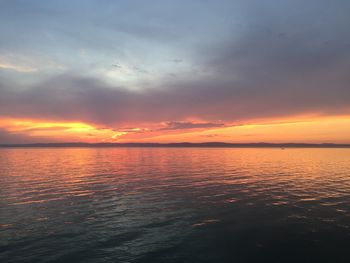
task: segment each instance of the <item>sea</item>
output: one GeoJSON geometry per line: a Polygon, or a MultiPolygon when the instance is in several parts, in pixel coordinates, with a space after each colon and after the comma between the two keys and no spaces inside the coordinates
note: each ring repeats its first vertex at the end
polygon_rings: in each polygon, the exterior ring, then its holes
{"type": "Polygon", "coordinates": [[[0,148],[0,262],[75,262],[168,263],[195,262],[280,262],[326,262],[333,263],[350,262],[350,149],[287,148],[120,148],[0,148]]]}

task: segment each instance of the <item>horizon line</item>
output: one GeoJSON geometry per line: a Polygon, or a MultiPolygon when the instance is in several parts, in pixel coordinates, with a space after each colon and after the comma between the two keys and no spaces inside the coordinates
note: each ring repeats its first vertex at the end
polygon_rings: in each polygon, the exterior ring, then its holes
{"type": "Polygon", "coordinates": [[[18,143],[0,144],[0,148],[24,148],[28,147],[39,148],[74,148],[82,147],[86,148],[109,147],[111,148],[116,147],[141,147],[148,148],[166,147],[173,148],[177,147],[190,148],[230,148],[350,148],[350,143],[275,143],[261,142],[239,143],[217,142],[175,142],[167,143],[145,142],[127,142],[123,143],[119,142],[99,142],[95,143],[81,142],[50,142],[48,143],[18,143]]]}

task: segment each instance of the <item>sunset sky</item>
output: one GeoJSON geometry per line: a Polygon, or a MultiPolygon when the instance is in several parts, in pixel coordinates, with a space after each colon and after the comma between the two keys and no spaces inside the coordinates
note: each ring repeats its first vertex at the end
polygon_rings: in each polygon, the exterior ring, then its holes
{"type": "Polygon", "coordinates": [[[278,0],[180,1],[154,0],[150,1],[116,0],[0,0],[0,143],[67,142],[197,142],[217,141],[228,142],[263,142],[350,143],[350,1],[346,0],[278,0]]]}

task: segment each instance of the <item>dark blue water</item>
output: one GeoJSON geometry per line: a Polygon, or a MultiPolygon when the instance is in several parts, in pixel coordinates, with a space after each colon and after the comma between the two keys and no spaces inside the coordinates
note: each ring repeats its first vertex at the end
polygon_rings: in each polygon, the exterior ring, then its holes
{"type": "Polygon", "coordinates": [[[114,149],[73,148],[69,149],[0,149],[0,262],[190,262],[350,262],[350,149],[260,149],[118,148],[114,149]]]}

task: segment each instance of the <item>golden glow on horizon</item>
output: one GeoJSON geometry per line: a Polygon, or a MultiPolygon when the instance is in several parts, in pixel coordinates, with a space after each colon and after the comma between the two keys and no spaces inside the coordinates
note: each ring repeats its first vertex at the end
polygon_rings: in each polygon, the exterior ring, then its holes
{"type": "Polygon", "coordinates": [[[31,120],[26,120],[10,118],[0,119],[0,129],[3,129],[10,133],[28,136],[34,141],[44,139],[47,141],[71,141],[94,142],[200,142],[212,141],[233,142],[285,142],[332,143],[350,143],[350,116],[335,116],[333,117],[324,117],[305,119],[292,119],[292,118],[268,120],[258,120],[253,123],[240,125],[206,129],[162,130],[153,125],[152,128],[129,128],[117,130],[110,128],[101,128],[88,124],[80,122],[62,122],[31,120]]]}
{"type": "Polygon", "coordinates": [[[30,120],[8,119],[0,119],[0,127],[6,130],[11,133],[21,134],[34,138],[44,138],[62,141],[77,141],[96,142],[113,141],[117,141],[120,136],[127,134],[127,132],[121,132],[106,128],[98,128],[91,125],[79,122],[53,122],[30,120]]]}
{"type": "Polygon", "coordinates": [[[273,142],[277,143],[290,142],[298,142],[321,143],[325,142],[334,143],[350,143],[350,116],[340,116],[338,117],[324,117],[309,119],[287,119],[258,121],[254,124],[244,124],[235,126],[195,131],[187,131],[180,134],[160,134],[150,137],[142,139],[142,141],[167,142],[201,142],[212,141],[235,142],[249,143],[250,142],[273,142]]]}

